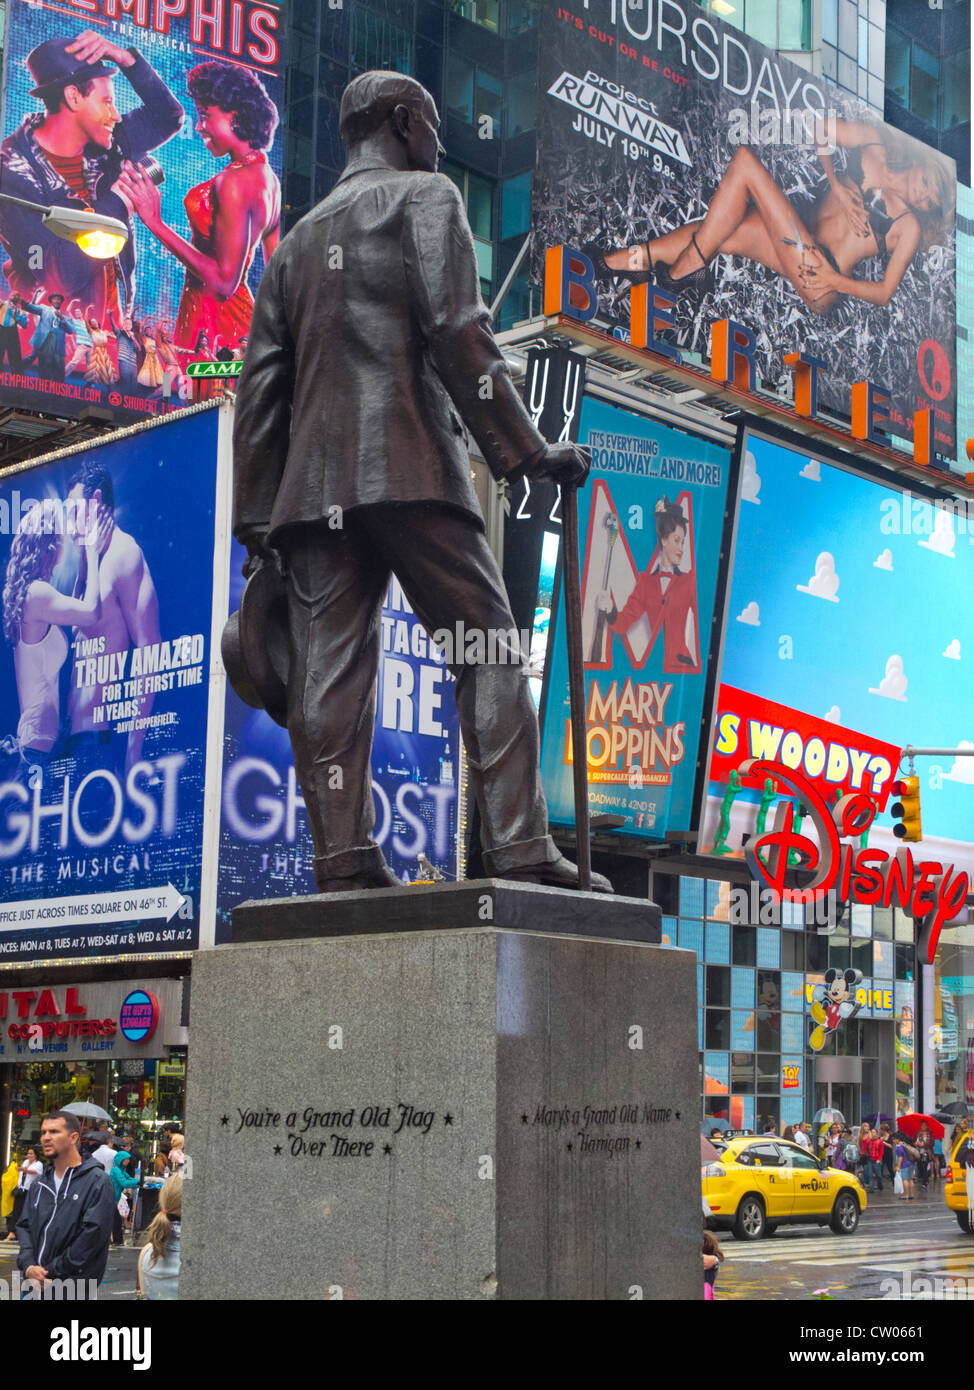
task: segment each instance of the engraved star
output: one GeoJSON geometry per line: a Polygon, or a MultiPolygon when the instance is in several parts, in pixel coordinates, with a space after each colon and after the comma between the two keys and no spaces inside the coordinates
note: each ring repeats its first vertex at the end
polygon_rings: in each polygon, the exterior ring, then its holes
{"type": "Polygon", "coordinates": [[[390,1145],[386,1143],[383,1148],[384,1154],[389,1155],[392,1153],[392,1149],[390,1145]]]}
{"type": "Polygon", "coordinates": [[[282,1146],[278,1143],[274,1148],[274,1152],[276,1156],[281,1154],[282,1150],[282,1146]]]}
{"type": "Polygon", "coordinates": [[[451,1114],[447,1113],[444,1117],[444,1121],[445,1125],[453,1125],[453,1118],[451,1114]]]}
{"type": "Polygon", "coordinates": [[[678,1121],[681,1117],[680,1112],[676,1111],[678,1112],[675,1112],[675,1117],[678,1121]]]}
{"type": "Polygon", "coordinates": [[[637,1140],[635,1142],[635,1149],[639,1150],[640,1148],[641,1150],[641,1141],[637,1140]]]}
{"type": "Polygon", "coordinates": [[[229,1122],[229,1116],[225,1115],[221,1117],[221,1125],[224,1127],[228,1126],[229,1122]]]}
{"type": "Polygon", "coordinates": [[[573,1148],[572,1144],[569,1142],[566,1147],[568,1152],[572,1152],[573,1148]]]}
{"type": "Polygon", "coordinates": [[[528,1117],[526,1113],[522,1113],[521,1120],[523,1124],[528,1124],[528,1117]]]}

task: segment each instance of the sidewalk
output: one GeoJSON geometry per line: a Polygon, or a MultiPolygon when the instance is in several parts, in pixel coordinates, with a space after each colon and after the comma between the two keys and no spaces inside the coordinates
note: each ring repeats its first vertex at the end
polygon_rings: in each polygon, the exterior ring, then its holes
{"type": "Polygon", "coordinates": [[[914,1199],[911,1203],[893,1193],[891,1184],[884,1182],[883,1190],[879,1192],[869,1192],[867,1187],[867,1211],[877,1207],[904,1207],[912,1211],[921,1206],[934,1205],[944,1207],[943,1183],[931,1183],[926,1191],[916,1181],[914,1185],[914,1199]]]}

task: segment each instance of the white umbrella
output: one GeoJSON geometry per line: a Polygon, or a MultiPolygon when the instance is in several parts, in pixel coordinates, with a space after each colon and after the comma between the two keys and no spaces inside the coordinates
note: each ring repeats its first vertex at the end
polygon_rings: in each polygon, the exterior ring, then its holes
{"type": "Polygon", "coordinates": [[[843,1113],[839,1110],[833,1107],[825,1107],[815,1112],[812,1124],[833,1123],[839,1123],[844,1125],[846,1122],[843,1113]]]}
{"type": "Polygon", "coordinates": [[[60,1108],[79,1117],[97,1119],[108,1121],[111,1116],[103,1109],[89,1102],[75,1102],[60,1108]]]}

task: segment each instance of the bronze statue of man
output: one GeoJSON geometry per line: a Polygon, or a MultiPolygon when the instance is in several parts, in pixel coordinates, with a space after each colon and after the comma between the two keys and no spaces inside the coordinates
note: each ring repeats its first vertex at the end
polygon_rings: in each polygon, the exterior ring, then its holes
{"type": "MultiPolygon", "coordinates": [[[[574,445],[549,445],[531,424],[494,337],[481,295],[473,243],[460,196],[450,179],[437,173],[439,120],[433,98],[417,81],[393,72],[369,72],[353,80],[343,95],[339,122],[350,160],[332,192],[285,237],[269,261],[257,294],[247,351],[238,384],[234,441],[234,534],[248,549],[250,567],[279,555],[287,587],[288,645],[286,720],[314,842],[316,883],[322,893],[397,885],[375,840],[370,765],[383,601],[392,571],[425,629],[484,633],[506,634],[516,629],[500,571],[488,544],[471,477],[463,419],[497,479],[547,477],[578,486],[588,474],[587,454],[574,445]]],[[[547,810],[540,779],[538,724],[520,654],[501,643],[499,662],[468,664],[458,651],[450,663],[473,791],[481,812],[485,867],[492,876],[577,888],[578,869],[559,854],[548,833],[547,810]]],[[[593,874],[593,888],[611,893],[609,881],[593,874]]]]}

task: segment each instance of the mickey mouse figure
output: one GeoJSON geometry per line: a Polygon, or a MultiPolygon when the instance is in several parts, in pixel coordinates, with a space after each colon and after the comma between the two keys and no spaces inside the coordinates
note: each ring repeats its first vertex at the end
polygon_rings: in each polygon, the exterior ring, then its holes
{"type": "Polygon", "coordinates": [[[841,1022],[847,1021],[860,1011],[861,1005],[854,1002],[854,990],[863,978],[860,970],[846,969],[843,973],[831,968],[825,972],[824,983],[816,986],[813,992],[810,1013],[817,1026],[812,1031],[809,1041],[810,1048],[817,1052],[823,1048],[826,1038],[836,1032],[841,1022]]]}

